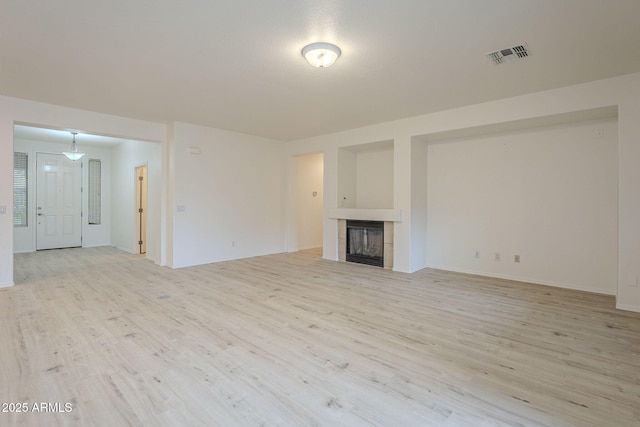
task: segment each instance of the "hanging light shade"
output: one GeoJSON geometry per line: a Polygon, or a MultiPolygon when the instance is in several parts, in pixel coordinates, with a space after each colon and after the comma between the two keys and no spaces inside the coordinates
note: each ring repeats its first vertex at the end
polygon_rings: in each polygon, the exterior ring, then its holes
{"type": "Polygon", "coordinates": [[[307,61],[313,66],[319,68],[324,68],[333,65],[341,54],[341,50],[338,46],[328,43],[319,42],[310,44],[304,47],[301,52],[307,61]]]}
{"type": "Polygon", "coordinates": [[[73,161],[79,160],[81,158],[86,154],[84,153],[78,152],[75,137],[77,134],[77,132],[70,132],[73,136],[73,140],[71,146],[71,151],[69,152],[63,152],[64,155],[69,159],[73,161]]]}

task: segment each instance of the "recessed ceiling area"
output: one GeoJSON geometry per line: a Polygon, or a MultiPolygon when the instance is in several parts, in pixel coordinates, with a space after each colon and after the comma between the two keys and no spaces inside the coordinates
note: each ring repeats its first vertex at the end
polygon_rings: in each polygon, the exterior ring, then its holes
{"type": "Polygon", "coordinates": [[[117,145],[128,140],[120,138],[107,136],[97,135],[80,132],[76,130],[72,130],[52,129],[40,127],[21,124],[16,124],[14,127],[14,138],[36,141],[57,143],[70,144],[72,140],[72,136],[71,132],[79,132],[76,136],[76,141],[78,145],[110,147],[117,145]]]}
{"type": "Polygon", "coordinates": [[[251,0],[236,2],[196,0],[188,3],[160,0],[151,3],[117,0],[108,2],[5,0],[0,18],[0,51],[4,52],[0,72],[0,94],[74,108],[163,123],[178,121],[289,141],[482,102],[601,79],[640,71],[640,55],[635,54],[640,36],[640,0],[459,0],[451,1],[379,0],[342,2],[285,0],[274,2],[251,0]],[[312,42],[335,43],[343,52],[332,68],[311,68],[300,53],[303,47],[312,42]],[[532,55],[521,61],[511,61],[496,67],[485,54],[526,42],[532,55]]]}

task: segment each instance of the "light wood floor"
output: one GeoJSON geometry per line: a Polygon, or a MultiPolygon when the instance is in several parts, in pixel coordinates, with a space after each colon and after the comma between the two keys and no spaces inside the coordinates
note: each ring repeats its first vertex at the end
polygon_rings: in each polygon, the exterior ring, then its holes
{"type": "Polygon", "coordinates": [[[377,268],[322,260],[318,251],[275,255],[173,270],[111,248],[57,250],[15,255],[16,287],[0,290],[0,404],[27,402],[30,413],[0,413],[0,426],[381,426],[640,426],[640,314],[615,310],[613,297],[527,284],[428,270],[409,275],[377,268]],[[57,402],[60,412],[33,413],[32,405],[57,402]],[[69,402],[72,412],[63,412],[69,402]]]}

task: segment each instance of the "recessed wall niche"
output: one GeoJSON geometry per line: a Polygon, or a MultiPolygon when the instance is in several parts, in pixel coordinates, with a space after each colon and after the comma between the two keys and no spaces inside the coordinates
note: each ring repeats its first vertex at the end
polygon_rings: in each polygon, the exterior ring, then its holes
{"type": "Polygon", "coordinates": [[[394,184],[393,180],[394,174],[394,147],[393,140],[389,140],[340,148],[338,152],[338,208],[376,209],[392,209],[394,205],[394,184]]]}

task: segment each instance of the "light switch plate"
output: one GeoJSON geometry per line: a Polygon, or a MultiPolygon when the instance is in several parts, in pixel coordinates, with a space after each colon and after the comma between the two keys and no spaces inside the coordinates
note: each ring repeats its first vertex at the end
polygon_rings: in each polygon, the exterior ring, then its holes
{"type": "Polygon", "coordinates": [[[0,205],[0,214],[6,214],[6,205],[0,205]]]}

